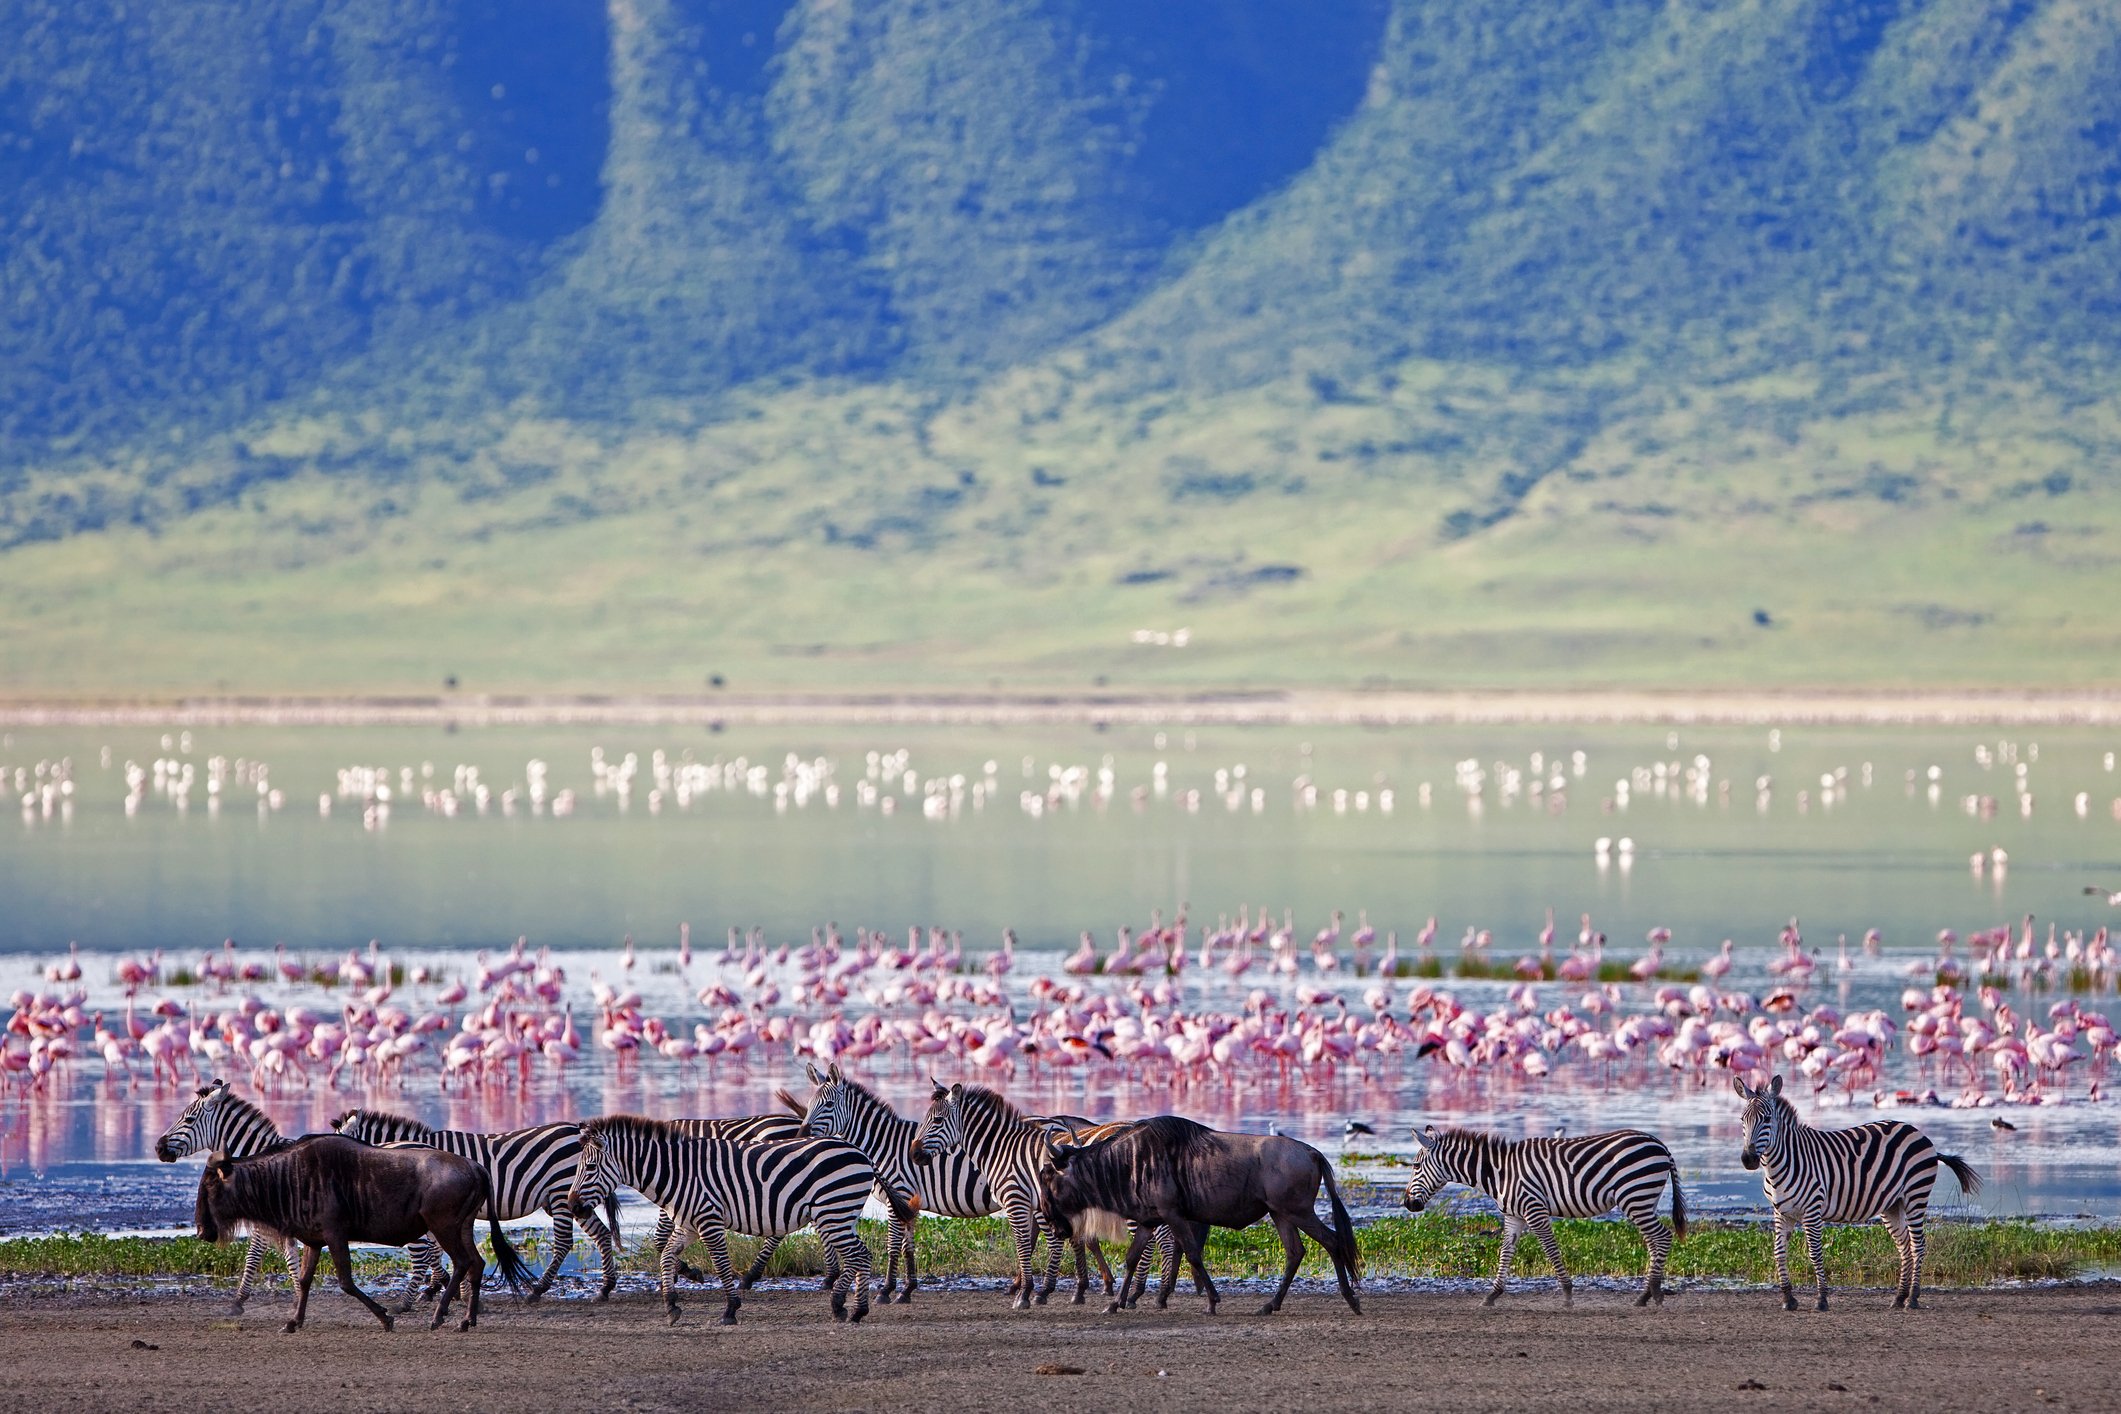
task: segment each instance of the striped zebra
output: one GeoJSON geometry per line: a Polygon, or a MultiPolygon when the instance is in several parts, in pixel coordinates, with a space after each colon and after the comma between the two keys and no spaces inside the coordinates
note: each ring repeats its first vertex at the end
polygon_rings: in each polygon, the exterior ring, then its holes
{"type": "Polygon", "coordinates": [[[1455,1129],[1440,1131],[1431,1124],[1422,1135],[1422,1147],[1405,1192],[1404,1207],[1417,1212],[1445,1185],[1458,1182],[1495,1199],[1504,1217],[1500,1264],[1485,1305],[1492,1307],[1504,1292],[1517,1246],[1527,1230],[1533,1234],[1556,1272],[1566,1306],[1572,1304],[1572,1283],[1551,1225],[1555,1217],[1596,1218],[1618,1207],[1642,1234],[1650,1255],[1646,1283],[1636,1305],[1662,1304],[1665,1268],[1675,1239],[1685,1239],[1686,1211],[1675,1163],[1666,1145],[1654,1135],[1625,1129],[1577,1137],[1509,1141],[1488,1133],[1455,1129]],[[1672,1226],[1668,1229],[1658,1216],[1658,1202],[1668,1181],[1672,1192],[1672,1226]]]}
{"type": "MultiPolygon", "coordinates": [[[[194,1099],[157,1141],[153,1149],[157,1158],[168,1164],[195,1152],[220,1153],[230,1158],[246,1158],[275,1151],[291,1142],[257,1106],[233,1093],[225,1080],[217,1078],[197,1091],[194,1099]]],[[[290,1273],[296,1270],[301,1245],[291,1240],[280,1240],[264,1230],[252,1230],[230,1315],[241,1315],[266,1251],[278,1246],[282,1251],[290,1273]]]]}
{"type": "Polygon", "coordinates": [[[1919,1309],[1920,1274],[1926,1251],[1925,1219],[1940,1162],[1951,1169],[1967,1196],[1979,1193],[1980,1176],[1963,1158],[1942,1153],[1915,1127],[1896,1120],[1831,1131],[1804,1126],[1790,1102],[1782,1098],[1783,1077],[1777,1075],[1764,1087],[1753,1089],[1734,1076],[1734,1090],[1744,1100],[1742,1165],[1749,1170],[1763,1170],[1765,1194],[1774,1212],[1774,1261],[1786,1311],[1798,1309],[1787,1260],[1791,1230],[1801,1226],[1817,1282],[1817,1310],[1828,1310],[1828,1277],[1823,1261],[1823,1225],[1881,1220],[1891,1231],[1900,1265],[1894,1308],[1919,1309]]]}
{"type": "MultiPolygon", "coordinates": [[[[540,1211],[550,1214],[554,1225],[554,1251],[550,1263],[526,1295],[533,1302],[547,1292],[574,1244],[575,1213],[567,1204],[581,1146],[577,1125],[570,1122],[552,1123],[511,1132],[492,1134],[437,1129],[413,1119],[389,1112],[357,1108],[344,1112],[333,1121],[333,1129],[346,1137],[370,1144],[413,1144],[433,1147],[472,1161],[485,1171],[492,1186],[494,1214],[501,1220],[518,1219],[540,1211]]],[[[603,1282],[595,1300],[608,1300],[618,1275],[617,1194],[603,1191],[590,1199],[603,1203],[609,1226],[592,1211],[579,1215],[581,1226],[599,1248],[603,1282]]],[[[441,1263],[432,1243],[414,1252],[414,1267],[406,1298],[408,1310],[414,1294],[424,1285],[431,1296],[442,1281],[441,1263]]]]}
{"type": "MultiPolygon", "coordinates": [[[[846,1298],[850,1287],[857,1293],[852,1319],[860,1322],[870,1306],[871,1261],[856,1225],[876,1178],[875,1170],[856,1148],[832,1140],[806,1139],[752,1144],[688,1137],[671,1124],[623,1114],[586,1121],[580,1126],[581,1151],[570,1201],[580,1213],[594,1194],[621,1185],[635,1188],[674,1216],[674,1238],[661,1252],[660,1284],[673,1325],[681,1315],[675,1292],[677,1253],[696,1236],[706,1243],[727,1300],[721,1324],[734,1325],[741,1300],[726,1241],[729,1230],[764,1236],[783,1235],[814,1225],[839,1266],[831,1303],[834,1319],[847,1320],[846,1298]]],[[[895,1214],[902,1219],[911,1215],[901,1204],[895,1214]]]]}
{"type": "MultiPolygon", "coordinates": [[[[984,1087],[933,1083],[932,1100],[922,1120],[916,1122],[908,1153],[914,1164],[924,1166],[961,1154],[983,1178],[995,1205],[987,1212],[1000,1211],[1011,1230],[1018,1252],[1018,1284],[1012,1288],[1014,1309],[1028,1309],[1035,1301],[1043,1305],[1057,1284],[1061,1256],[1060,1245],[1049,1241],[1047,1271],[1041,1287],[1034,1276],[1033,1261],[1038,1236],[1048,1230],[1040,1211],[1038,1172],[1057,1130],[1071,1134],[1071,1142],[1089,1143],[1129,1130],[1133,1123],[1090,1125],[1073,1117],[1028,1117],[997,1092],[984,1087]]],[[[1155,1233],[1165,1265],[1164,1300],[1175,1279],[1176,1241],[1166,1230],[1155,1233]]],[[[1078,1246],[1078,1304],[1082,1303],[1088,1275],[1078,1246]]],[[[1113,1282],[1101,1250],[1097,1258],[1110,1294],[1113,1282]]],[[[1123,1305],[1132,1293],[1121,1293],[1123,1305]]]]}
{"type": "MultiPolygon", "coordinates": [[[[684,1118],[668,1121],[680,1134],[692,1138],[716,1139],[743,1144],[780,1141],[802,1137],[801,1119],[789,1114],[770,1113],[726,1118],[684,1118]]],[[[750,1290],[763,1276],[770,1259],[784,1239],[784,1235],[765,1236],[750,1267],[740,1276],[739,1289],[750,1290]]],[[[659,1211],[653,1241],[653,1250],[661,1254],[669,1245],[675,1221],[667,1208],[659,1211]]],[[[679,1256],[676,1275],[685,1280],[704,1284],[710,1278],[679,1256]]],[[[827,1285],[836,1277],[836,1261],[828,1248],[827,1285]]]]}

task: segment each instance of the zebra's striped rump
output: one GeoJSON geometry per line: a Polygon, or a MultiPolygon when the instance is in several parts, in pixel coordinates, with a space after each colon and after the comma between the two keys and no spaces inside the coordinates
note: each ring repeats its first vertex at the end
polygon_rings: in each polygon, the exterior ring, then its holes
{"type": "MultiPolygon", "coordinates": [[[[591,1193],[616,1185],[631,1186],[671,1213],[675,1232],[661,1259],[662,1290],[674,1324],[681,1314],[674,1292],[678,1252],[696,1235],[707,1245],[728,1302],[721,1323],[734,1325],[741,1300],[727,1245],[728,1231],[773,1237],[813,1225],[840,1266],[831,1301],[835,1319],[847,1319],[846,1296],[851,1288],[858,1296],[852,1318],[858,1322],[868,1309],[871,1263],[855,1226],[877,1175],[859,1149],[832,1139],[799,1139],[751,1144],[685,1136],[675,1125],[635,1116],[610,1116],[583,1122],[575,1186],[567,1201],[579,1212],[591,1193]]],[[[899,1216],[911,1216],[901,1202],[899,1216]]]]}
{"type": "Polygon", "coordinates": [[[1572,1303],[1572,1282],[1551,1229],[1552,1218],[1595,1218],[1618,1208],[1642,1234],[1650,1255],[1646,1283],[1637,1305],[1663,1301],[1663,1278],[1672,1245],[1686,1235],[1686,1213],[1675,1162],[1662,1140],[1643,1131],[1621,1130],[1578,1137],[1510,1141],[1485,1132],[1429,1127],[1422,1136],[1422,1148],[1406,1188],[1403,1206],[1418,1213],[1441,1188],[1456,1182],[1492,1197],[1505,1216],[1500,1266],[1486,1304],[1492,1305],[1504,1291],[1518,1241],[1531,1231],[1554,1267],[1567,1305],[1572,1303]],[[1672,1227],[1668,1229],[1658,1216],[1658,1203],[1667,1182],[1672,1190],[1672,1227]]]}
{"type": "Polygon", "coordinates": [[[1951,1169],[1968,1196],[1980,1191],[1980,1175],[1959,1156],[1943,1155],[1916,1127],[1900,1122],[1881,1122],[1840,1130],[1821,1130],[1804,1125],[1790,1102],[1782,1097],[1782,1076],[1755,1090],[1734,1076],[1734,1090],[1745,1100],[1743,1165],[1763,1171],[1764,1193],[1773,1208],[1776,1270],[1787,1310],[1797,1309],[1788,1266],[1789,1237],[1793,1229],[1802,1228],[1817,1281],[1817,1310],[1828,1310],[1828,1282],[1823,1263],[1824,1224],[1881,1221],[1892,1231],[1900,1266],[1894,1307],[1919,1308],[1920,1273],[1926,1253],[1925,1216],[1940,1164],[1951,1169]]]}

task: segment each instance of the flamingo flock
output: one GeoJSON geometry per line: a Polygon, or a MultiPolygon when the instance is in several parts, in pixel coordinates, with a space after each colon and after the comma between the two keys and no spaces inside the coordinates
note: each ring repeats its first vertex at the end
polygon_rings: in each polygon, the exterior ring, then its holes
{"type": "MultiPolygon", "coordinates": [[[[1467,928],[1454,985],[1436,955],[1437,919],[1427,920],[1405,959],[1391,931],[1381,952],[1365,911],[1343,950],[1343,910],[1301,944],[1292,909],[1247,908],[1196,929],[1184,910],[1113,928],[1110,952],[1088,931],[1055,968],[1026,964],[1012,929],[984,956],[968,956],[959,931],[818,927],[798,945],[732,926],[721,949],[693,955],[689,925],[674,950],[643,953],[627,937],[611,980],[590,969],[584,992],[557,955],[519,938],[507,949],[475,954],[463,976],[394,960],[374,941],[329,963],[243,951],[230,939],[175,967],[160,952],[111,961],[107,1002],[94,1005],[78,948],[42,968],[47,988],[15,991],[0,1046],[0,1086],[36,1090],[60,1067],[98,1064],[107,1085],[171,1087],[245,1071],[258,1090],[389,1088],[427,1077],[445,1091],[519,1088],[588,1060],[617,1068],[669,1067],[679,1076],[791,1057],[921,1073],[945,1063],[1002,1081],[1068,1076],[1169,1086],[1323,1082],[1343,1073],[1386,1081],[1426,1070],[1441,1077],[1532,1085],[1571,1073],[1578,1083],[1705,1085],[1775,1076],[1851,1103],[1989,1105],[2099,1098],[2107,1067],[2121,1059],[2112,1022],[2079,993],[2112,993],[2121,964],[2108,930],[2036,932],[2035,922],[1970,933],[1964,961],[1956,933],[1940,933],[1936,956],[1912,961],[1898,1008],[1850,1009],[1821,990],[1858,966],[1844,936],[1828,965],[1793,918],[1742,964],[1765,982],[1758,992],[1728,986],[1739,945],[1727,938],[1696,968],[1669,968],[1670,929],[1652,929],[1632,962],[1606,962],[1607,936],[1584,915],[1574,948],[1558,956],[1552,910],[1531,951],[1504,967],[1486,961],[1495,930],[1467,928]],[[633,979],[645,960],[690,997],[682,1016],[648,1004],[633,979]],[[2042,1007],[2022,999],[2052,988],[2073,992],[2042,1007]]],[[[1857,945],[1866,962],[1881,951],[1875,929],[1857,945]]]]}

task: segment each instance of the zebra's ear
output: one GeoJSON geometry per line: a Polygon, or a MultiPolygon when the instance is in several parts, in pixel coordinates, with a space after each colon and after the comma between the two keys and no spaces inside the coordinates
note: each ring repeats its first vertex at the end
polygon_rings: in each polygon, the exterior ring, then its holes
{"type": "Polygon", "coordinates": [[[1440,1137],[1436,1126],[1432,1123],[1425,1128],[1421,1137],[1426,1145],[1433,1145],[1437,1143],[1440,1137]]]}
{"type": "Polygon", "coordinates": [[[844,1079],[842,1069],[835,1060],[829,1064],[827,1074],[831,1082],[838,1083],[844,1079]]]}
{"type": "Polygon", "coordinates": [[[812,1084],[821,1086],[826,1083],[824,1078],[820,1073],[815,1065],[814,1061],[806,1061],[806,1074],[812,1084]]]}
{"type": "Polygon", "coordinates": [[[953,1100],[961,1100],[964,1090],[964,1085],[960,1082],[952,1085],[949,1090],[949,1094],[953,1100]]]}
{"type": "Polygon", "coordinates": [[[950,1093],[948,1088],[937,1078],[931,1075],[931,1082],[935,1098],[941,1098],[946,1096],[950,1093]]]}
{"type": "Polygon", "coordinates": [[[1783,1077],[1777,1074],[1770,1081],[1766,1093],[1772,1096],[1780,1096],[1783,1086],[1783,1077]]]}

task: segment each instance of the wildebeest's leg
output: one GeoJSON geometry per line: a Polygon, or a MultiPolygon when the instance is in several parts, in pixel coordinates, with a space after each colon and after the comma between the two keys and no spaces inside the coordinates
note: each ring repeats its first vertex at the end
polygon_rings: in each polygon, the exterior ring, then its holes
{"type": "Polygon", "coordinates": [[[1361,1307],[1353,1283],[1355,1273],[1342,1256],[1343,1241],[1336,1239],[1334,1232],[1308,1206],[1294,1211],[1291,1216],[1297,1230],[1317,1242],[1332,1261],[1340,1293],[1353,1311],[1360,1315],[1361,1307]]]}
{"type": "Polygon", "coordinates": [[[526,1301],[535,1302],[548,1291],[574,1244],[574,1221],[567,1207],[564,1190],[553,1194],[544,1206],[553,1221],[554,1235],[553,1254],[550,1263],[526,1294],[526,1301]]]}
{"type": "Polygon", "coordinates": [[[1113,1314],[1122,1309],[1126,1293],[1135,1288],[1135,1279],[1144,1253],[1149,1243],[1151,1229],[1136,1226],[1123,1261],[1119,1291],[1111,1296],[1105,1309],[1105,1314],[1113,1314]]]}
{"type": "Polygon", "coordinates": [[[706,1245],[726,1297],[725,1311],[719,1323],[723,1325],[735,1325],[737,1320],[736,1313],[741,1304],[738,1281],[729,1255],[726,1226],[718,1220],[710,1218],[702,1227],[700,1236],[706,1245]]]}
{"type": "Polygon", "coordinates": [[[1531,1229],[1558,1278],[1566,1307],[1573,1305],[1573,1297],[1571,1277],[1564,1263],[1562,1254],[1549,1217],[1544,1211],[1530,1215],[1531,1229]]]}
{"type": "Polygon", "coordinates": [[[1498,1270],[1490,1293],[1484,1300],[1484,1305],[1493,1306],[1504,1292],[1516,1248],[1527,1227],[1525,1220],[1516,1214],[1505,1213],[1504,1226],[1498,1270]]]}
{"type": "Polygon", "coordinates": [[[452,1302],[462,1295],[467,1278],[470,1287],[466,1303],[466,1314],[459,1326],[460,1333],[474,1328],[478,1318],[485,1263],[479,1251],[473,1219],[466,1217],[459,1225],[441,1224],[433,1229],[434,1237],[447,1254],[451,1267],[450,1278],[442,1293],[430,1329],[438,1329],[444,1322],[452,1302]]]}
{"type": "Polygon", "coordinates": [[[298,1299],[293,1318],[283,1326],[283,1333],[292,1333],[300,1328],[306,1318],[306,1307],[316,1267],[322,1250],[305,1244],[296,1277],[298,1299]]]}
{"type": "Polygon", "coordinates": [[[330,1241],[329,1248],[338,1281],[343,1291],[355,1297],[377,1317],[387,1331],[394,1330],[394,1319],[388,1311],[359,1288],[354,1279],[348,1245],[343,1237],[330,1241]]]}
{"type": "Polygon", "coordinates": [[[1093,1238],[1086,1241],[1079,1239],[1074,1243],[1077,1260],[1077,1286],[1071,1304],[1081,1305],[1086,1303],[1088,1282],[1087,1259],[1093,1259],[1099,1270],[1105,1294],[1110,1297],[1116,1289],[1114,1276],[1099,1240],[1093,1238]]]}
{"type": "MultiPolygon", "coordinates": [[[[750,1290],[763,1276],[771,1258],[784,1239],[783,1235],[770,1235],[762,1240],[752,1262],[739,1279],[739,1289],[750,1290]]],[[[703,1282],[706,1278],[702,1273],[698,1278],[703,1282]]]]}
{"type": "Polygon", "coordinates": [[[1303,1238],[1294,1221],[1287,1214],[1275,1214],[1273,1221],[1284,1248],[1285,1258],[1285,1270],[1277,1291],[1261,1308],[1260,1315],[1270,1315],[1278,1311],[1284,1301],[1303,1258],[1304,1250],[1303,1238]]]}
{"type": "Polygon", "coordinates": [[[1188,1221],[1176,1221],[1171,1224],[1192,1270],[1197,1286],[1207,1297],[1210,1315],[1216,1314],[1219,1306],[1219,1295],[1205,1267],[1205,1239],[1208,1224],[1188,1221]]]}

